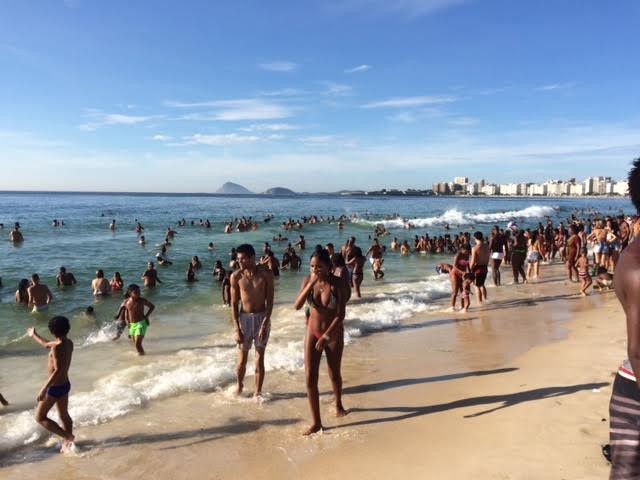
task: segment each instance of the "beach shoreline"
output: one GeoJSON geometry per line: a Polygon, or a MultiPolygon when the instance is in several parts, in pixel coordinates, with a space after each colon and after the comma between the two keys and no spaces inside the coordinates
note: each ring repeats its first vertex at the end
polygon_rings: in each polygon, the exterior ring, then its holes
{"type": "Polygon", "coordinates": [[[402,465],[403,475],[439,478],[604,478],[609,470],[599,448],[608,439],[607,407],[613,375],[624,354],[624,324],[619,306],[610,292],[578,299],[576,286],[563,281],[560,264],[544,269],[546,280],[537,284],[488,290],[492,302],[465,315],[457,313],[426,312],[403,323],[399,327],[362,337],[346,350],[344,359],[345,405],[351,413],[343,419],[333,419],[327,375],[321,366],[321,406],[326,432],[308,439],[299,436],[308,420],[303,372],[269,371],[265,384],[268,399],[261,405],[249,398],[235,399],[227,387],[211,392],[193,392],[155,402],[110,423],[78,429],[79,457],[65,457],[43,447],[24,460],[16,451],[0,470],[6,479],[28,478],[44,474],[55,480],[73,472],[74,478],[132,478],[153,473],[158,478],[328,478],[392,478],[397,465],[402,465]],[[530,339],[532,344],[509,345],[523,325],[544,324],[548,336],[530,339]],[[593,351],[598,352],[597,362],[591,364],[593,351]],[[512,332],[505,322],[516,324],[512,332]],[[432,347],[425,350],[427,336],[432,347]]]}

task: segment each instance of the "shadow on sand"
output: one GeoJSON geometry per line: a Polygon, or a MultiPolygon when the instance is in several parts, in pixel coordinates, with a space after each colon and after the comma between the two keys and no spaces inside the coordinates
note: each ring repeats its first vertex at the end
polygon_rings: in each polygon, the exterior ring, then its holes
{"type": "Polygon", "coordinates": [[[564,299],[577,298],[575,294],[560,294],[562,295],[549,296],[533,297],[509,300],[496,302],[485,305],[479,311],[503,310],[506,309],[518,308],[537,305],[541,303],[551,302],[564,299]]]}
{"type": "Polygon", "coordinates": [[[365,420],[342,424],[331,428],[341,428],[400,421],[425,415],[461,408],[495,404],[500,405],[465,416],[463,418],[472,418],[491,413],[501,409],[528,402],[573,394],[582,391],[586,391],[607,386],[611,384],[601,382],[566,386],[548,387],[508,394],[473,397],[442,404],[412,407],[403,407],[355,408],[349,409],[350,413],[365,412],[379,412],[400,413],[400,415],[365,420]]]}
{"type": "MultiPolygon", "coordinates": [[[[352,386],[343,388],[343,395],[354,394],[358,394],[373,391],[380,391],[413,385],[447,381],[474,376],[481,376],[512,372],[519,369],[511,367],[491,370],[485,370],[457,373],[437,376],[416,378],[409,378],[352,386]]],[[[295,398],[306,398],[306,392],[291,392],[287,393],[274,393],[272,396],[272,401],[292,399],[295,398]]],[[[333,393],[331,392],[321,392],[321,395],[333,393]]]]}

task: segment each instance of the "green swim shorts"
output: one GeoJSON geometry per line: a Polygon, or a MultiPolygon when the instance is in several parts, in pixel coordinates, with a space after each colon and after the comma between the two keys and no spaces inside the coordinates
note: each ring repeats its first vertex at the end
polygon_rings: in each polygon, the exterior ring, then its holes
{"type": "Polygon", "coordinates": [[[144,337],[146,333],[149,323],[145,320],[129,324],[129,336],[133,337],[140,336],[144,337]]]}

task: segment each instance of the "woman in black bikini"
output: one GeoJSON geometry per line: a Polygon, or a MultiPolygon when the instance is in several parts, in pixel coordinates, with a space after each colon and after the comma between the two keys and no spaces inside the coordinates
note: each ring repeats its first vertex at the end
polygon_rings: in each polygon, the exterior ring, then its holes
{"type": "Polygon", "coordinates": [[[344,333],[343,324],[345,313],[345,303],[342,290],[339,286],[339,280],[331,274],[331,260],[327,250],[319,250],[312,255],[310,263],[310,275],[303,280],[301,290],[293,305],[298,311],[307,303],[309,307],[309,314],[304,344],[305,356],[305,366],[307,393],[313,420],[312,424],[303,434],[310,435],[323,429],[321,421],[318,384],[319,368],[323,350],[326,355],[329,375],[331,380],[336,402],[336,416],[340,417],[348,414],[341,403],[342,390],[341,361],[344,344],[344,333]]]}

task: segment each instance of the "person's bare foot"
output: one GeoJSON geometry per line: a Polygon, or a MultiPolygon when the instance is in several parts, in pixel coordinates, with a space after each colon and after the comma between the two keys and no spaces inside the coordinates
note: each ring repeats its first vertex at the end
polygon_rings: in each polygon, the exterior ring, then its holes
{"type": "Polygon", "coordinates": [[[70,436],[63,440],[60,452],[63,453],[67,453],[70,449],[72,446],[75,439],[75,435],[70,435],[70,436]]]}
{"type": "Polygon", "coordinates": [[[9,403],[0,393],[0,403],[4,406],[8,406],[9,404],[9,403]]]}
{"type": "Polygon", "coordinates": [[[239,396],[242,394],[243,390],[243,383],[238,383],[237,387],[235,391],[235,393],[238,397],[239,396]]]}
{"type": "Polygon", "coordinates": [[[348,415],[349,411],[343,408],[345,407],[341,406],[338,406],[340,407],[336,407],[336,417],[339,418],[348,415]]]}
{"type": "Polygon", "coordinates": [[[303,432],[303,436],[309,436],[318,432],[322,431],[323,429],[322,425],[315,425],[315,424],[311,426],[308,429],[303,432]]]}

